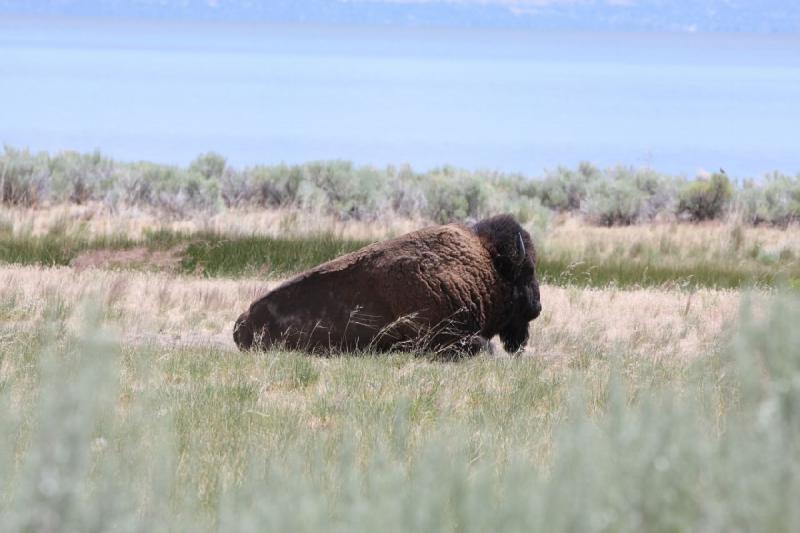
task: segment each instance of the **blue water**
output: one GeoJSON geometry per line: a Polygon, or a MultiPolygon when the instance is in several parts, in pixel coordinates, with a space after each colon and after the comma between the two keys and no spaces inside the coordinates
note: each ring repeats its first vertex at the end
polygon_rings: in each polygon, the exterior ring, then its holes
{"type": "Polygon", "coordinates": [[[100,150],[120,159],[183,163],[208,150],[220,151],[235,165],[341,158],[378,165],[408,162],[421,170],[443,164],[540,174],[543,169],[590,160],[602,166],[619,163],[650,166],[663,171],[692,175],[699,170],[723,167],[734,176],[751,176],[775,169],[800,172],[800,36],[684,34],[616,34],[540,33],[488,30],[374,29],[203,23],[0,19],[0,142],[40,150],[100,150]]]}

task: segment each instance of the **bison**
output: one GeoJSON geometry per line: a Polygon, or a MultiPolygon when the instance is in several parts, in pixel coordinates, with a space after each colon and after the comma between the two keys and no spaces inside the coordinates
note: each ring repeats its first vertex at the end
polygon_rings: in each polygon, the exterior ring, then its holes
{"type": "Polygon", "coordinates": [[[539,288],[536,276],[536,254],[529,234],[511,215],[499,215],[469,226],[456,224],[428,227],[387,241],[376,243],[320,265],[289,280],[255,301],[235,322],[233,338],[240,349],[264,349],[274,345],[311,352],[366,350],[421,349],[449,355],[471,355],[488,345],[488,340],[498,334],[507,352],[518,352],[529,339],[529,325],[541,312],[539,288]]]}

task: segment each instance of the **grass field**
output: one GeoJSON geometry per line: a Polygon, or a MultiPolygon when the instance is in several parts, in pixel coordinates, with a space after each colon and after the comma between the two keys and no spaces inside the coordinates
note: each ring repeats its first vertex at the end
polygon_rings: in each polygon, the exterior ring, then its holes
{"type": "Polygon", "coordinates": [[[532,324],[531,341],[520,358],[484,355],[457,363],[442,362],[420,353],[313,358],[290,352],[238,353],[230,337],[234,319],[249,302],[289,273],[366,241],[403,231],[386,224],[372,238],[365,227],[328,227],[328,237],[318,239],[323,223],[280,239],[280,228],[232,220],[164,226],[70,224],[62,219],[48,227],[6,227],[0,243],[0,366],[0,433],[11,437],[0,439],[0,524],[8,531],[631,531],[796,531],[800,526],[800,330],[800,301],[789,285],[797,278],[798,232],[722,224],[587,228],[569,220],[537,232],[542,262],[542,316],[532,324]],[[97,255],[98,250],[139,250],[125,265],[97,255]],[[741,277],[728,282],[712,266],[741,277]],[[580,261],[590,265],[592,277],[579,273],[580,261]],[[630,275],[619,265],[627,262],[640,268],[630,275]],[[652,274],[653,264],[664,267],[662,279],[652,274]]]}
{"type": "MultiPolygon", "coordinates": [[[[20,211],[8,217],[5,231],[0,230],[0,262],[54,266],[142,267],[209,276],[282,278],[385,237],[395,236],[413,228],[413,220],[390,220],[381,224],[343,223],[327,218],[289,211],[279,214],[232,213],[212,219],[159,223],[148,217],[98,217],[77,209],[58,208],[35,216],[32,211],[20,211]]],[[[747,227],[735,223],[669,224],[606,228],[586,226],[571,218],[545,228],[529,226],[536,238],[540,258],[537,266],[540,278],[550,284],[600,287],[663,286],[734,288],[783,285],[800,286],[800,230],[794,227],[784,229],[747,227]]]]}

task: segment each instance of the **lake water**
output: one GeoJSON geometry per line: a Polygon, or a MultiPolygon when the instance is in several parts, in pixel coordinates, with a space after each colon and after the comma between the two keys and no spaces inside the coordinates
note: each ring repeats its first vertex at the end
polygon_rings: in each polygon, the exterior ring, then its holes
{"type": "Polygon", "coordinates": [[[70,20],[0,19],[0,142],[42,150],[98,148],[119,159],[185,163],[208,149],[221,152],[235,165],[341,158],[378,165],[409,162],[420,170],[443,164],[541,174],[543,169],[589,160],[603,166],[619,163],[650,166],[663,171],[692,175],[700,169],[724,168],[734,176],[756,175],[773,169],[800,172],[800,36],[677,34],[594,34],[503,31],[271,26],[267,25],[70,20]]]}

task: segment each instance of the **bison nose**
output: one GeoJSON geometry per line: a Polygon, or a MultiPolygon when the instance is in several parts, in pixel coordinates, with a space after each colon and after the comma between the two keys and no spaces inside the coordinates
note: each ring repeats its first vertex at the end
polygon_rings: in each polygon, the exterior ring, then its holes
{"type": "Polygon", "coordinates": [[[542,310],[542,306],[540,302],[539,303],[538,301],[534,303],[533,315],[533,319],[536,319],[540,315],[542,310]]]}

